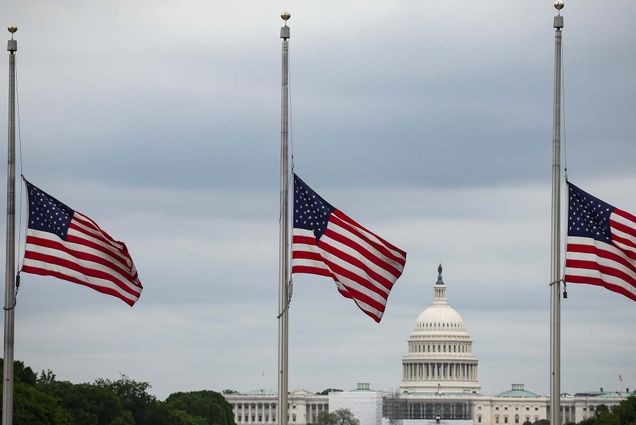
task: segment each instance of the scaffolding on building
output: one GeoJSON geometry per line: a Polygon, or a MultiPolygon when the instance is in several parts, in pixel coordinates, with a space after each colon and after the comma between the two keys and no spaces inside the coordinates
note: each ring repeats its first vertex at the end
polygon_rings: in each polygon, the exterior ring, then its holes
{"type": "Polygon", "coordinates": [[[395,391],[384,395],[382,405],[383,417],[388,419],[391,425],[402,425],[403,420],[472,420],[472,401],[464,397],[460,394],[454,394],[434,393],[423,395],[418,394],[417,397],[400,391],[395,391]]]}

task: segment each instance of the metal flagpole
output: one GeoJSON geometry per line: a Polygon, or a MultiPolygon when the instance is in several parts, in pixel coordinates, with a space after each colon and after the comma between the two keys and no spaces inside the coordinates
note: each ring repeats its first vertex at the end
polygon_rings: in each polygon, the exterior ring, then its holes
{"type": "Polygon", "coordinates": [[[281,152],[280,199],[279,262],[279,319],[278,340],[279,344],[278,363],[278,425],[287,425],[288,399],[288,325],[289,285],[289,204],[288,200],[289,182],[288,125],[288,84],[289,62],[288,58],[289,48],[290,28],[286,25],[291,15],[287,12],[282,12],[281,17],[285,23],[280,32],[280,36],[282,40],[282,77],[281,100],[281,152]]]}
{"type": "Polygon", "coordinates": [[[5,287],[4,322],[4,348],[3,381],[2,425],[11,425],[13,416],[13,389],[14,375],[13,371],[14,351],[14,318],[15,296],[15,189],[15,54],[17,50],[17,41],[13,39],[13,35],[17,30],[17,26],[11,26],[7,29],[12,35],[8,41],[9,61],[9,77],[8,128],[8,157],[7,180],[7,207],[6,240],[5,287]]]}
{"type": "Polygon", "coordinates": [[[561,98],[561,58],[563,18],[559,13],[564,6],[563,0],[556,0],[554,6],[557,10],[557,16],[554,17],[555,39],[554,67],[553,148],[552,175],[552,199],[551,222],[551,283],[550,314],[550,425],[561,425],[560,404],[560,295],[561,290],[560,279],[560,248],[560,170],[561,98]]]}

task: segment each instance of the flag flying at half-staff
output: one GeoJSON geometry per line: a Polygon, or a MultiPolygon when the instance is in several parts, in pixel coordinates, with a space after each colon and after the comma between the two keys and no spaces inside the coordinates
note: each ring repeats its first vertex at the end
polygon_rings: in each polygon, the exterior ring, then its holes
{"type": "Polygon", "coordinates": [[[28,223],[26,237],[25,256],[22,271],[33,274],[54,276],[60,279],[87,286],[97,291],[119,298],[131,306],[138,300],[142,290],[142,286],[132,260],[124,243],[113,239],[91,219],[69,207],[25,180],[28,194],[28,223]]]}
{"type": "Polygon", "coordinates": [[[333,278],[339,291],[343,296],[353,299],[360,309],[377,322],[381,320],[391,288],[402,273],[406,258],[406,253],[365,228],[327,202],[302,181],[298,176],[294,174],[294,207],[292,249],[292,273],[303,273],[323,275],[333,278]]]}
{"type": "Polygon", "coordinates": [[[578,283],[602,286],[636,301],[636,216],[615,207],[587,193],[571,183],[568,183],[569,195],[568,235],[567,239],[565,279],[565,283],[578,283]]]}

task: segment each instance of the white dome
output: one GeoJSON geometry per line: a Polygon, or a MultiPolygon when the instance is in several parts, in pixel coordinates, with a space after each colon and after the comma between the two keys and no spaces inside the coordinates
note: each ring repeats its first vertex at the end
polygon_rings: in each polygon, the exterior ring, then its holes
{"type": "Polygon", "coordinates": [[[460,332],[466,334],[467,330],[463,319],[459,313],[448,304],[434,304],[429,307],[420,313],[415,324],[414,332],[418,332],[441,331],[445,333],[460,332]]]}

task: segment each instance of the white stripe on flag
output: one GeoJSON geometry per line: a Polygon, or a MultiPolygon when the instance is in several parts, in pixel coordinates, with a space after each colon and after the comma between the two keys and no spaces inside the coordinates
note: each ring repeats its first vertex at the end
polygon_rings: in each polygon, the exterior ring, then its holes
{"type": "Polygon", "coordinates": [[[602,274],[597,270],[578,268],[574,268],[566,267],[565,272],[566,276],[579,277],[586,277],[597,278],[601,280],[606,283],[615,285],[622,288],[636,297],[636,288],[623,280],[607,274],[602,274]]]}
{"type": "MultiPolygon", "coordinates": [[[[357,259],[374,272],[385,278],[389,281],[394,282],[396,279],[394,275],[390,273],[384,268],[379,266],[361,254],[356,250],[347,245],[336,240],[332,239],[325,235],[322,236],[321,242],[334,248],[357,259]]],[[[381,258],[376,257],[379,263],[385,261],[381,258]]],[[[348,238],[350,234],[350,232],[346,235],[341,235],[348,238]]]]}
{"type": "MultiPolygon", "coordinates": [[[[99,263],[88,260],[84,260],[61,250],[31,243],[27,243],[25,251],[43,254],[71,262],[79,266],[84,268],[103,272],[111,276],[133,291],[138,293],[140,288],[132,284],[129,277],[121,275],[118,271],[99,263]]],[[[37,237],[42,237],[38,234],[46,233],[48,232],[40,232],[29,229],[28,234],[37,237]]]]}
{"type": "MultiPolygon", "coordinates": [[[[605,251],[620,257],[631,264],[636,267],[636,261],[630,259],[628,255],[621,249],[613,245],[604,242],[598,241],[592,238],[576,236],[567,236],[567,244],[581,245],[593,247],[600,250],[605,251]]],[[[566,258],[568,258],[572,251],[566,251],[566,258]]]]}
{"type": "MultiPolygon", "coordinates": [[[[349,231],[335,223],[329,220],[327,229],[334,231],[334,232],[359,245],[367,252],[380,260],[388,266],[391,266],[399,272],[403,271],[403,266],[396,261],[388,257],[357,235],[349,231]]],[[[396,256],[403,258],[400,254],[396,256]]],[[[393,275],[392,279],[397,280],[393,275]]]]}
{"type": "MultiPolygon", "coordinates": [[[[125,270],[130,270],[129,265],[121,261],[120,256],[115,257],[107,254],[102,251],[96,249],[83,244],[65,241],[61,239],[55,234],[44,231],[40,231],[32,229],[27,229],[27,237],[31,236],[62,244],[71,250],[81,252],[102,258],[125,270]]],[[[131,271],[131,275],[135,275],[134,271],[131,271]]]]}
{"type": "MultiPolygon", "coordinates": [[[[86,234],[80,231],[75,229],[69,228],[67,234],[68,235],[77,237],[87,241],[92,242],[101,247],[102,247],[111,253],[113,257],[117,258],[118,262],[125,264],[124,268],[130,268],[130,263],[132,263],[129,259],[125,258],[124,254],[106,239],[102,237],[97,237],[86,234]]],[[[73,219],[71,224],[76,224],[81,227],[82,227],[77,220],[73,219]]]]}
{"type": "MultiPolygon", "coordinates": [[[[390,290],[367,274],[365,271],[350,263],[336,255],[329,253],[328,251],[322,250],[321,254],[325,260],[329,261],[345,269],[349,272],[357,276],[361,279],[369,283],[368,287],[373,286],[386,295],[377,294],[376,291],[372,293],[382,298],[384,304],[390,290]]],[[[356,286],[361,284],[356,282],[356,286]]],[[[347,279],[352,281],[351,279],[347,279]]]]}
{"type": "Polygon", "coordinates": [[[610,259],[604,258],[592,253],[568,252],[567,259],[572,260],[593,262],[602,266],[611,268],[626,274],[630,276],[634,279],[636,279],[636,273],[635,273],[627,267],[620,263],[610,259]]]}
{"type": "Polygon", "coordinates": [[[86,216],[76,211],[75,210],[73,218],[78,222],[82,224],[84,228],[89,229],[94,233],[97,237],[102,238],[108,243],[112,244],[116,249],[123,249],[124,245],[122,242],[114,240],[101,229],[93,220],[86,216]]]}
{"type": "MultiPolygon", "coordinates": [[[[571,277],[583,277],[596,278],[610,284],[618,286],[635,295],[636,295],[636,287],[624,279],[600,272],[599,270],[579,267],[566,266],[565,275],[571,277]]],[[[568,250],[566,253],[566,265],[568,260],[579,261],[577,260],[587,261],[622,272],[633,279],[636,279],[636,273],[624,265],[616,261],[599,256],[593,253],[584,253],[568,250]]],[[[636,263],[627,256],[624,252],[612,245],[586,237],[567,236],[567,244],[590,246],[594,247],[600,251],[604,251],[616,255],[636,268],[636,263]]]]}
{"type": "Polygon", "coordinates": [[[135,296],[123,290],[115,284],[107,280],[93,277],[90,277],[76,271],[65,267],[45,262],[24,258],[24,266],[55,272],[74,278],[99,287],[111,289],[116,292],[122,297],[134,301],[138,301],[139,295],[135,296]]]}
{"type": "Polygon", "coordinates": [[[338,215],[338,210],[334,210],[334,215],[345,222],[358,230],[365,236],[372,241],[378,244],[386,247],[391,253],[397,257],[402,258],[404,257],[402,253],[393,249],[387,245],[371,232],[367,230],[363,227],[359,225],[355,225],[349,222],[348,219],[342,217],[338,215]]]}

